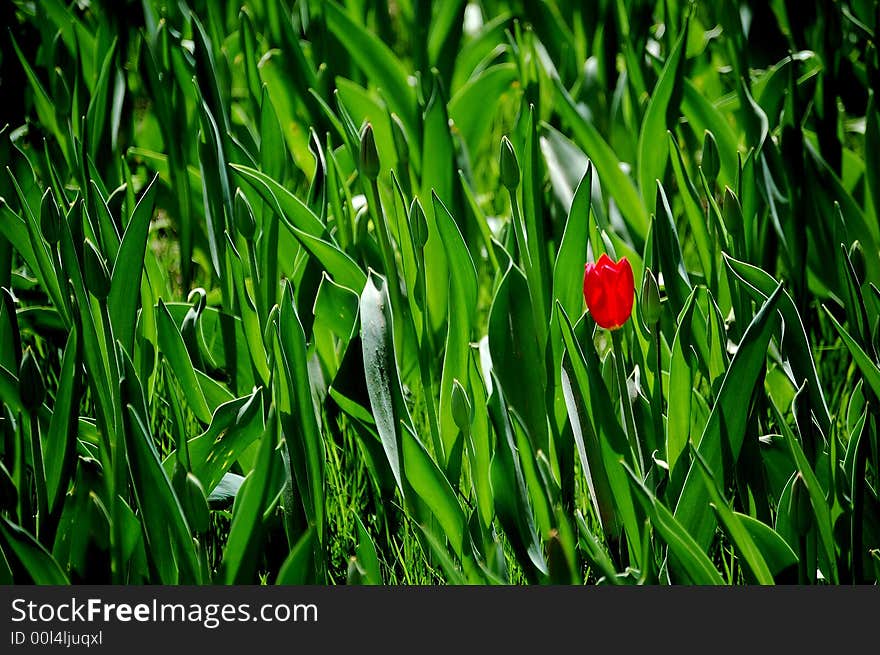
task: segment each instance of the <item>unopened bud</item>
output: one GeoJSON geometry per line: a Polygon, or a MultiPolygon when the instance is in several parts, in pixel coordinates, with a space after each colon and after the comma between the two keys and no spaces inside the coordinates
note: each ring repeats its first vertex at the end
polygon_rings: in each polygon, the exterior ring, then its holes
{"type": "Polygon", "coordinates": [[[716,180],[720,170],[720,158],[717,144],[711,131],[706,130],[705,132],[702,153],[701,167],[707,182],[711,185],[716,180]]]}
{"type": "Polygon", "coordinates": [[[371,124],[367,123],[361,135],[360,150],[360,166],[361,172],[368,180],[374,180],[378,178],[380,167],[380,161],[371,124]]]}
{"type": "Polygon", "coordinates": [[[659,321],[661,310],[661,304],[659,286],[656,278],[650,268],[646,268],[643,281],[640,300],[642,316],[645,322],[649,327],[653,327],[659,321]]]}
{"type": "Polygon", "coordinates": [[[84,262],[84,274],[86,287],[98,300],[104,300],[110,292],[110,275],[104,259],[94,244],[87,238],[84,244],[84,250],[83,254],[84,262]]]}
{"type": "Polygon", "coordinates": [[[418,250],[424,248],[428,240],[428,229],[426,217],[424,211],[418,198],[414,198],[410,206],[408,217],[409,228],[415,248],[418,250]]]}
{"type": "Polygon", "coordinates": [[[46,393],[44,377],[31,348],[28,347],[23,357],[19,371],[19,388],[20,398],[24,409],[30,412],[34,412],[42,405],[46,393]]]}
{"type": "Polygon", "coordinates": [[[859,285],[865,282],[866,276],[866,262],[864,252],[859,240],[854,241],[849,250],[849,256],[851,264],[859,285]]]}
{"type": "Polygon", "coordinates": [[[244,239],[248,241],[252,240],[256,231],[256,222],[252,208],[247,198],[240,188],[236,190],[235,199],[234,215],[236,228],[244,239]]]}
{"type": "Polygon", "coordinates": [[[457,427],[463,432],[468,432],[472,423],[473,411],[467,392],[456,378],[453,383],[451,402],[452,417],[457,427]]]}
{"type": "Polygon", "coordinates": [[[810,530],[813,520],[813,511],[808,489],[801,473],[798,473],[794,480],[791,492],[790,505],[789,510],[793,528],[797,534],[803,536],[810,530]]]}
{"type": "Polygon", "coordinates": [[[409,161],[409,146],[404,127],[401,120],[397,114],[391,113],[391,130],[398,162],[402,164],[409,161]]]}
{"type": "Polygon", "coordinates": [[[743,218],[741,206],[736,196],[730,188],[726,186],[723,208],[723,218],[728,231],[732,234],[740,234],[743,230],[743,218]]]}
{"type": "Polygon", "coordinates": [[[511,192],[515,190],[519,184],[520,180],[520,169],[515,151],[509,139],[504,135],[501,142],[500,167],[500,179],[503,185],[511,192]]]}
{"type": "Polygon", "coordinates": [[[44,237],[48,243],[54,245],[60,240],[61,228],[61,214],[51,189],[47,188],[42,198],[40,213],[40,226],[44,237]]]}

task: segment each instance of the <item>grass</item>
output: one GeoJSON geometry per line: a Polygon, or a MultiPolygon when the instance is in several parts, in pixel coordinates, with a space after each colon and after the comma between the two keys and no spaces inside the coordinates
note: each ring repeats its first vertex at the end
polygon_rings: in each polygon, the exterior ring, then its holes
{"type": "Polygon", "coordinates": [[[877,445],[880,290],[880,124],[872,91],[878,70],[874,3],[640,2],[315,2],[63,3],[7,4],[12,29],[0,47],[0,78],[10,90],[0,137],[0,431],[0,582],[162,584],[876,584],[880,578],[880,457],[877,445]],[[603,255],[628,259],[635,281],[633,316],[614,333],[598,326],[583,296],[584,265],[603,255]],[[660,308],[647,300],[656,279],[660,308]]]}

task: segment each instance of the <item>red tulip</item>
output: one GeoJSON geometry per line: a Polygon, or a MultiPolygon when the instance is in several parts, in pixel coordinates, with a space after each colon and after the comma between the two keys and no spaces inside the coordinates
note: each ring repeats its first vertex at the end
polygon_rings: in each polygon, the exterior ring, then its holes
{"type": "Polygon", "coordinates": [[[592,317],[600,327],[612,330],[622,327],[631,317],[634,299],[634,276],[629,262],[624,256],[616,263],[604,253],[596,263],[586,263],[583,289],[586,303],[592,317]]]}

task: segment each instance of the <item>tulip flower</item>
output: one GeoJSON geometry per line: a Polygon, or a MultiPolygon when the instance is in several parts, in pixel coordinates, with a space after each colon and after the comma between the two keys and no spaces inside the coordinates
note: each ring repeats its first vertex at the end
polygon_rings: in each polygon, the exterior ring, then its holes
{"type": "Polygon", "coordinates": [[[632,268],[628,260],[624,256],[616,263],[606,254],[602,254],[597,263],[586,263],[583,289],[586,303],[592,317],[599,326],[611,330],[616,330],[623,326],[631,316],[634,299],[634,280],[632,268]]]}
{"type": "Polygon", "coordinates": [[[597,262],[585,264],[584,284],[583,288],[585,300],[590,313],[597,325],[611,331],[614,367],[625,430],[632,452],[631,464],[640,475],[644,469],[645,459],[635,426],[634,415],[624,371],[624,352],[620,329],[631,317],[635,293],[633,272],[629,261],[624,257],[615,263],[607,254],[602,254],[597,262]]]}

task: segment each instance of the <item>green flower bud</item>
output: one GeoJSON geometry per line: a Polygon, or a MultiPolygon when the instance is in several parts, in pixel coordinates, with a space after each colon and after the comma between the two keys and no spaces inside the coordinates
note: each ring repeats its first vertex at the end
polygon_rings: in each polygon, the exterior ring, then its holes
{"type": "Polygon", "coordinates": [[[361,135],[359,159],[361,173],[369,180],[373,180],[377,179],[380,169],[380,161],[371,124],[367,123],[361,135]]]}
{"type": "Polygon", "coordinates": [[[175,462],[172,479],[174,489],[182,508],[188,524],[193,533],[203,533],[208,530],[210,522],[210,512],[204,488],[196,476],[189,472],[177,462],[175,462]]]}
{"type": "Polygon", "coordinates": [[[512,145],[508,138],[504,135],[501,142],[500,167],[500,178],[503,185],[511,192],[515,190],[519,184],[520,178],[520,170],[516,154],[512,145]]]}
{"type": "Polygon", "coordinates": [[[720,170],[720,158],[718,148],[714,136],[711,131],[705,130],[702,154],[701,167],[708,183],[712,185],[716,180],[720,170]]]}
{"type": "Polygon", "coordinates": [[[473,417],[473,409],[466,390],[456,378],[453,383],[451,402],[452,417],[457,427],[463,432],[469,432],[473,417]]]}
{"type": "Polygon", "coordinates": [[[86,288],[99,300],[104,300],[110,292],[110,275],[107,266],[103,257],[94,244],[87,238],[84,244],[84,250],[83,254],[84,262],[84,272],[86,288]]]}
{"type": "Polygon", "coordinates": [[[813,511],[808,489],[802,475],[798,473],[793,483],[791,492],[789,512],[791,519],[793,528],[797,534],[803,536],[810,530],[813,520],[813,511]]]}
{"type": "Polygon", "coordinates": [[[743,218],[741,206],[735,194],[729,187],[725,187],[725,193],[723,207],[723,216],[724,222],[728,230],[732,234],[741,234],[743,231],[743,218]]]}
{"type": "Polygon", "coordinates": [[[42,233],[47,242],[53,245],[59,242],[61,234],[61,214],[51,189],[47,188],[42,198],[40,213],[40,225],[42,233]]]}
{"type": "Polygon", "coordinates": [[[364,571],[355,556],[352,556],[349,561],[347,572],[346,584],[354,586],[366,584],[366,576],[364,571]]]}
{"type": "Polygon", "coordinates": [[[392,112],[391,117],[392,136],[398,161],[401,165],[409,161],[409,146],[404,127],[401,120],[398,115],[392,112]]]}
{"type": "Polygon", "coordinates": [[[250,242],[253,238],[256,231],[256,222],[252,208],[247,198],[239,187],[235,192],[234,211],[235,226],[243,238],[250,242]]]}
{"type": "Polygon", "coordinates": [[[866,262],[864,252],[859,240],[855,240],[851,246],[848,253],[852,267],[859,285],[865,282],[866,276],[866,262]]]}
{"type": "Polygon", "coordinates": [[[31,348],[28,347],[22,360],[19,371],[19,391],[22,404],[25,410],[32,413],[37,411],[44,401],[46,393],[44,378],[31,348]]]}
{"type": "Polygon", "coordinates": [[[418,198],[414,198],[409,208],[408,219],[409,227],[414,246],[418,250],[424,248],[428,238],[428,228],[425,214],[418,198]]]}
{"type": "Polygon", "coordinates": [[[661,309],[661,304],[659,286],[656,278],[650,268],[646,267],[641,292],[640,303],[642,316],[646,324],[650,327],[655,326],[659,320],[661,309]]]}

